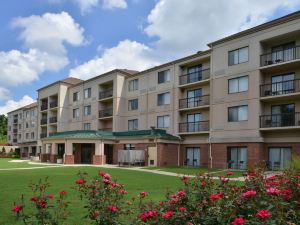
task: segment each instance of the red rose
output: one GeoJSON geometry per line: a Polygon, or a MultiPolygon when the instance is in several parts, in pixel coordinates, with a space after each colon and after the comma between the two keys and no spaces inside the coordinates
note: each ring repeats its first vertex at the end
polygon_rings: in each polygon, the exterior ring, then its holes
{"type": "Polygon", "coordinates": [[[39,198],[35,196],[34,196],[30,198],[30,201],[34,201],[34,202],[38,201],[39,198]]]}
{"type": "Polygon", "coordinates": [[[59,194],[62,196],[67,195],[67,192],[65,191],[61,191],[59,194]]]}
{"type": "Polygon", "coordinates": [[[47,208],[48,206],[47,205],[47,201],[45,200],[40,200],[38,203],[38,205],[42,208],[47,208]]]}
{"type": "Polygon", "coordinates": [[[54,195],[52,194],[48,194],[47,197],[49,199],[53,199],[54,197],[54,195]]]}
{"type": "Polygon", "coordinates": [[[110,212],[112,213],[116,213],[118,210],[119,209],[115,206],[110,205],[107,207],[110,212]]]}
{"type": "Polygon", "coordinates": [[[180,197],[184,197],[186,195],[185,191],[180,191],[176,194],[180,197]]]}
{"type": "Polygon", "coordinates": [[[165,213],[161,216],[164,218],[169,218],[173,216],[174,214],[174,212],[173,211],[169,211],[165,213]]]}
{"type": "Polygon", "coordinates": [[[104,177],[105,174],[107,174],[103,171],[99,171],[99,175],[102,177],[104,177]]]}
{"type": "Polygon", "coordinates": [[[124,195],[129,193],[125,190],[120,190],[119,193],[124,195]]]}
{"type": "Polygon", "coordinates": [[[256,195],[256,191],[254,190],[250,190],[242,194],[244,196],[242,197],[248,198],[252,197],[256,195]]]}
{"type": "Polygon", "coordinates": [[[18,214],[19,213],[23,210],[23,206],[21,205],[17,205],[13,207],[12,210],[13,212],[18,214]]]}
{"type": "Polygon", "coordinates": [[[278,195],[282,192],[280,190],[276,188],[271,187],[267,189],[267,193],[270,195],[278,195]]]}
{"type": "Polygon", "coordinates": [[[221,197],[220,193],[218,194],[211,194],[210,197],[211,202],[212,201],[219,200],[221,197]]]}
{"type": "Polygon", "coordinates": [[[78,185],[82,185],[86,183],[86,180],[82,179],[80,179],[76,181],[77,186],[78,185]]]}
{"type": "Polygon", "coordinates": [[[241,217],[237,217],[239,218],[235,218],[235,220],[230,224],[237,225],[245,225],[243,224],[247,221],[241,217]]]}
{"type": "Polygon", "coordinates": [[[139,220],[140,219],[143,221],[148,221],[146,220],[150,219],[154,217],[157,217],[158,215],[159,214],[155,211],[150,210],[150,211],[145,212],[139,216],[139,220]]]}
{"type": "Polygon", "coordinates": [[[257,212],[255,216],[263,219],[266,219],[272,216],[269,212],[268,210],[261,210],[257,212]]]}
{"type": "Polygon", "coordinates": [[[149,193],[147,192],[140,192],[139,196],[141,197],[139,198],[143,198],[149,195],[149,193]]]}
{"type": "Polygon", "coordinates": [[[186,185],[189,181],[189,177],[187,176],[183,176],[182,179],[182,180],[186,185]]]}
{"type": "Polygon", "coordinates": [[[184,207],[179,207],[178,211],[179,210],[181,212],[186,212],[188,210],[184,207]]]}
{"type": "Polygon", "coordinates": [[[226,173],[228,174],[226,175],[230,176],[234,174],[234,173],[230,171],[226,173]]]}

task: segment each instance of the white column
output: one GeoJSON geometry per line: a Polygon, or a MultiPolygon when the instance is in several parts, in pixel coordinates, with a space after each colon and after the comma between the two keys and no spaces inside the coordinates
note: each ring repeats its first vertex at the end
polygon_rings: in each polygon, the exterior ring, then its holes
{"type": "Polygon", "coordinates": [[[67,140],[65,143],[65,155],[73,155],[73,143],[72,142],[67,140]]]}

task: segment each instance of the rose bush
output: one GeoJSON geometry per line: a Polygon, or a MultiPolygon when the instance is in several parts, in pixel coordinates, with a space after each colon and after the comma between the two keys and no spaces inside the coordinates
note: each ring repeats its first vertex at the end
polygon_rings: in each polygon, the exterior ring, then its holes
{"type": "MultiPolygon", "coordinates": [[[[98,176],[92,179],[88,179],[86,174],[79,173],[79,179],[75,181],[75,185],[85,206],[88,210],[87,217],[91,220],[92,224],[103,225],[123,224],[152,225],[198,225],[231,224],[235,225],[278,224],[285,224],[294,225],[299,223],[300,219],[300,175],[299,171],[292,169],[285,171],[281,174],[269,177],[266,176],[262,167],[245,172],[245,182],[237,182],[230,179],[234,172],[229,172],[224,176],[219,177],[217,180],[205,174],[200,175],[195,178],[190,178],[186,176],[182,177],[182,188],[174,193],[167,193],[165,200],[158,202],[148,201],[152,193],[144,191],[131,198],[127,196],[128,192],[125,190],[124,186],[114,181],[110,175],[104,172],[99,172],[98,176]]],[[[46,207],[53,196],[44,193],[38,196],[34,196],[30,201],[37,202],[37,210],[43,210],[43,204],[42,200],[46,200],[46,207]]],[[[12,210],[17,216],[22,217],[25,205],[19,204],[14,206],[12,210]]],[[[65,196],[62,191],[59,196],[65,196]]]]}

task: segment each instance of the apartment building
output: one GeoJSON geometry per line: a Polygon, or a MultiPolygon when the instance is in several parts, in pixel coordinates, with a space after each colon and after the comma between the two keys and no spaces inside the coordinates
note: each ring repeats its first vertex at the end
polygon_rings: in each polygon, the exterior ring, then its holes
{"type": "MultiPolygon", "coordinates": [[[[125,150],[144,150],[143,160],[146,165],[160,166],[175,165],[200,166],[218,168],[229,167],[243,169],[262,161],[272,169],[282,169],[288,166],[293,157],[300,152],[300,11],[283,17],[208,44],[209,49],[144,71],[137,71],[118,69],[94,77],[86,81],[70,78],[51,84],[38,90],[38,135],[37,145],[41,150],[41,160],[55,162],[61,157],[66,163],[116,164],[120,162],[120,151],[125,150]]],[[[12,122],[18,110],[9,114],[12,122]]]]}

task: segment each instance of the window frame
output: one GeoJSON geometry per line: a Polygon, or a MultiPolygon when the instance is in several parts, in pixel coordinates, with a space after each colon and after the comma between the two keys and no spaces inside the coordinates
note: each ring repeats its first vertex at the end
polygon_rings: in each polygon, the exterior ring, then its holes
{"type": "Polygon", "coordinates": [[[159,84],[170,83],[171,77],[171,73],[170,69],[165,69],[167,70],[162,70],[157,73],[157,83],[159,84]],[[163,82],[160,82],[160,75],[163,75],[163,82]],[[167,77],[168,77],[168,80],[164,79],[167,77]],[[169,76],[166,76],[167,75],[169,76]]]}
{"type": "Polygon", "coordinates": [[[85,117],[90,116],[91,116],[92,112],[92,108],[91,105],[85,105],[84,108],[84,115],[85,117]],[[90,112],[87,114],[86,113],[86,112],[90,112]],[[86,111],[86,109],[90,109],[88,110],[86,111]]]}
{"type": "MultiPolygon", "coordinates": [[[[246,103],[245,105],[241,105],[228,107],[227,111],[228,115],[228,122],[243,122],[248,121],[249,117],[249,107],[246,103]],[[238,118],[238,120],[236,120],[231,121],[230,118],[230,109],[238,108],[236,109],[238,109],[242,107],[247,107],[247,119],[245,120],[239,120],[240,119],[238,118]]],[[[238,115],[237,113],[238,116],[239,117],[239,111],[237,111],[238,115]]]]}
{"type": "Polygon", "coordinates": [[[128,90],[129,92],[133,92],[139,90],[139,79],[137,78],[138,79],[133,79],[128,81],[128,90]],[[132,86],[131,88],[131,84],[133,84],[132,86]]]}
{"type": "Polygon", "coordinates": [[[91,130],[91,123],[84,123],[83,125],[83,129],[86,130],[91,130]],[[90,126],[89,127],[89,129],[86,129],[86,125],[90,126]]]}
{"type": "Polygon", "coordinates": [[[132,99],[128,100],[128,111],[133,111],[138,110],[139,106],[139,103],[138,98],[134,98],[136,99],[132,99]],[[137,107],[136,108],[132,108],[132,104],[131,103],[135,101],[137,101],[137,107]]]}
{"type": "MultiPolygon", "coordinates": [[[[128,120],[128,129],[130,131],[138,130],[138,119],[130,119],[132,120],[128,120]],[[129,129],[130,128],[129,124],[132,123],[133,123],[133,125],[135,125],[135,121],[137,121],[137,127],[132,129],[129,129]]],[[[134,127],[134,126],[133,126],[133,127],[134,127]]]]}
{"type": "Polygon", "coordinates": [[[73,102],[77,102],[80,101],[80,91],[76,91],[78,92],[73,92],[73,102]],[[75,97],[76,95],[76,99],[75,97]]]}
{"type": "Polygon", "coordinates": [[[229,79],[228,80],[228,94],[234,94],[239,93],[248,92],[249,90],[249,75],[245,75],[237,77],[229,79]],[[240,87],[239,83],[241,82],[239,82],[241,78],[245,78],[246,77],[248,78],[247,81],[247,90],[245,91],[240,91],[239,88],[240,90],[239,85],[240,87]],[[230,92],[230,81],[235,80],[237,79],[238,81],[238,91],[236,92],[230,92]]]}
{"type": "Polygon", "coordinates": [[[78,119],[80,116],[79,108],[74,108],[73,111],[73,119],[78,119]],[[75,112],[77,111],[78,109],[78,116],[74,116],[77,114],[75,112]]]}
{"type": "Polygon", "coordinates": [[[163,92],[165,93],[161,93],[157,94],[157,106],[159,106],[170,105],[171,103],[171,93],[169,92],[163,92]],[[169,95],[169,103],[165,104],[167,103],[161,103],[160,105],[159,97],[164,95],[167,94],[169,95]]]}
{"type": "Polygon", "coordinates": [[[83,95],[84,99],[88,99],[91,98],[91,88],[86,88],[85,90],[84,88],[83,94],[84,92],[84,97],[83,95]],[[86,94],[87,92],[87,96],[86,98],[86,94]]]}
{"type": "Polygon", "coordinates": [[[166,129],[170,128],[170,115],[160,115],[162,116],[157,116],[157,128],[162,129],[166,129]],[[169,126],[165,126],[165,117],[168,117],[169,121],[169,126]],[[159,118],[163,118],[163,125],[161,128],[159,125],[159,118]]]}
{"type": "Polygon", "coordinates": [[[249,46],[243,46],[245,47],[241,47],[233,50],[228,51],[228,66],[232,66],[241,64],[249,62],[249,46]],[[243,48],[248,48],[247,55],[247,61],[241,62],[240,61],[240,55],[239,51],[242,49],[245,49],[243,48]],[[238,53],[238,63],[234,64],[236,63],[231,64],[230,61],[230,53],[236,52],[235,51],[239,52],[238,53]]]}

